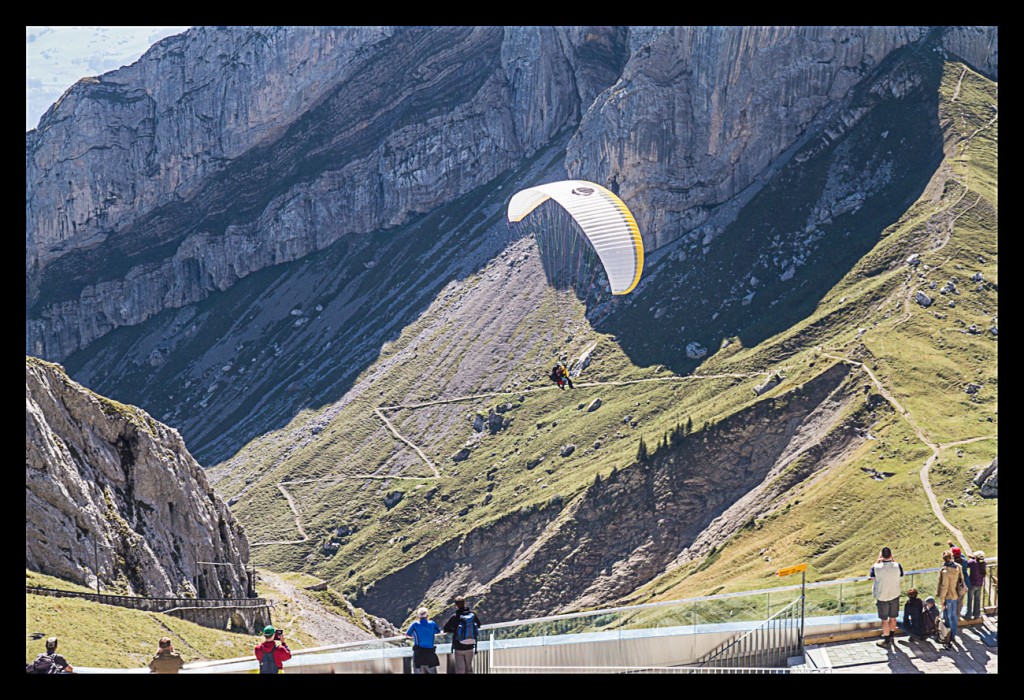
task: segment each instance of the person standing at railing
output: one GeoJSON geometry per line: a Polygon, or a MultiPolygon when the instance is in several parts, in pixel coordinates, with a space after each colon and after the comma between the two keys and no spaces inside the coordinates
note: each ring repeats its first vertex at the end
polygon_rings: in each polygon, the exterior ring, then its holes
{"type": "Polygon", "coordinates": [[[45,644],[46,652],[38,655],[34,661],[27,664],[26,669],[26,673],[35,674],[46,674],[73,673],[74,669],[62,654],[57,653],[58,637],[51,637],[46,640],[45,644]]]}
{"type": "Polygon", "coordinates": [[[475,612],[469,608],[463,595],[455,598],[456,609],[452,616],[446,622],[443,629],[445,633],[452,634],[452,649],[455,661],[455,674],[473,674],[473,658],[478,640],[480,627],[483,623],[475,612]]]}
{"type": "Polygon", "coordinates": [[[878,615],[882,622],[882,639],[876,643],[879,647],[892,648],[897,627],[897,618],[899,614],[899,602],[901,589],[900,580],[904,573],[901,565],[893,559],[890,547],[883,547],[877,560],[870,570],[869,577],[873,582],[873,597],[875,598],[878,615]]]}
{"type": "Polygon", "coordinates": [[[283,669],[283,663],[291,658],[291,653],[284,639],[283,632],[268,624],[263,630],[264,642],[255,646],[254,653],[259,666],[259,673],[281,673],[283,669]]]}
{"type": "Polygon", "coordinates": [[[966,585],[969,580],[969,564],[968,560],[963,554],[961,549],[950,540],[948,542],[953,557],[953,561],[961,568],[965,585],[958,597],[957,608],[957,613],[960,617],[964,616],[964,602],[968,591],[966,585]]]}
{"type": "Polygon", "coordinates": [[[418,619],[410,626],[405,636],[414,640],[413,653],[413,664],[415,673],[426,674],[436,674],[439,662],[436,652],[435,635],[441,634],[441,629],[435,621],[429,619],[429,613],[426,607],[421,607],[418,611],[418,619]]]}
{"type": "Polygon", "coordinates": [[[982,611],[981,599],[987,568],[985,561],[985,553],[977,549],[968,559],[969,575],[968,579],[969,587],[967,597],[967,613],[964,619],[980,619],[982,611]]]}
{"type": "Polygon", "coordinates": [[[943,552],[944,563],[939,572],[938,585],[936,599],[942,602],[945,622],[950,631],[949,638],[943,643],[947,649],[952,648],[958,628],[958,616],[957,611],[959,594],[957,589],[964,584],[963,573],[960,566],[955,562],[951,551],[943,552]]]}
{"type": "Polygon", "coordinates": [[[177,674],[184,665],[184,661],[178,652],[173,649],[172,640],[168,637],[162,637],[158,642],[158,648],[156,653],[149,663],[148,666],[153,673],[164,674],[177,674]]]}

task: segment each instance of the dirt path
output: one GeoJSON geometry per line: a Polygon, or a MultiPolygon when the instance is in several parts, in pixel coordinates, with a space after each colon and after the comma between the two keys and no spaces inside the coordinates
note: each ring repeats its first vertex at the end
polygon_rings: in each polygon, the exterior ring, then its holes
{"type": "MultiPolygon", "coordinates": [[[[375,407],[374,412],[396,439],[404,443],[414,450],[433,472],[433,478],[443,478],[444,476],[437,467],[417,445],[400,433],[384,412],[418,408],[498,396],[513,393],[532,393],[556,389],[555,385],[511,391],[494,391],[417,403],[375,407]]],[[[262,541],[250,543],[250,547],[277,544],[302,544],[310,539],[302,527],[299,511],[292,497],[284,487],[289,484],[341,481],[351,479],[421,479],[425,477],[410,477],[386,475],[349,475],[343,476],[324,477],[316,479],[302,479],[277,482],[276,486],[286,499],[302,539],[262,541]]],[[[655,377],[632,380],[574,383],[580,387],[607,386],[623,386],[654,381],[683,381],[701,379],[730,378],[748,378],[768,375],[773,372],[764,371],[753,373],[729,373],[702,375],[655,377]]]]}
{"type": "Polygon", "coordinates": [[[297,544],[306,542],[309,538],[302,526],[299,512],[291,495],[285,489],[283,484],[288,482],[279,482],[276,486],[285,498],[294,516],[296,527],[301,535],[301,539],[293,540],[279,540],[271,541],[251,542],[249,547],[275,544],[297,544]]]}
{"type": "Polygon", "coordinates": [[[360,628],[344,617],[330,612],[316,599],[300,586],[288,582],[275,573],[260,569],[260,575],[270,587],[277,591],[288,600],[288,618],[275,620],[275,626],[284,629],[287,637],[289,631],[300,629],[313,638],[313,646],[376,639],[373,635],[360,628]]]}
{"type": "MultiPolygon", "coordinates": [[[[958,198],[933,216],[947,215],[947,220],[942,231],[942,240],[935,246],[934,251],[942,250],[950,240],[957,220],[976,206],[982,198],[980,192],[972,205],[955,215],[949,216],[955,206],[960,203],[970,190],[968,185],[961,182],[952,169],[944,166],[941,172],[950,171],[950,179],[963,186],[963,190],[958,198]]],[[[892,329],[910,320],[913,289],[912,284],[915,278],[915,268],[911,267],[909,271],[905,282],[906,294],[903,301],[903,315],[891,325],[892,329]]],[[[960,159],[966,159],[971,142],[976,135],[994,125],[998,119],[998,112],[984,125],[979,127],[954,145],[963,144],[960,155],[960,159]]],[[[965,67],[960,75],[951,101],[958,101],[962,82],[967,71],[965,67]]],[[[933,271],[940,269],[960,251],[956,251],[940,264],[933,267],[933,271]]]]}
{"type": "Polygon", "coordinates": [[[996,439],[996,436],[978,436],[944,444],[932,442],[908,412],[884,386],[871,369],[862,363],[844,357],[822,352],[822,355],[860,368],[867,374],[878,391],[905,419],[913,430],[918,439],[932,451],[932,455],[926,460],[919,474],[921,482],[934,513],[937,518],[948,531],[952,533],[963,550],[968,553],[973,551],[962,532],[951,524],[945,517],[930,484],[929,471],[931,466],[938,458],[941,451],[950,447],[985,440],[996,439]]]}

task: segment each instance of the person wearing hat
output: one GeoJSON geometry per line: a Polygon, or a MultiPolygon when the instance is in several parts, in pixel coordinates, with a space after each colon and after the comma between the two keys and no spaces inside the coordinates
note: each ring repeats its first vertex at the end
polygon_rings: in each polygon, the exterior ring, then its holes
{"type": "Polygon", "coordinates": [[[58,638],[54,636],[47,639],[45,643],[46,652],[39,654],[33,662],[27,664],[26,672],[34,674],[69,673],[73,673],[73,668],[67,661],[63,655],[56,653],[58,642],[58,638]]]}
{"type": "Polygon", "coordinates": [[[958,586],[964,583],[963,573],[960,567],[955,561],[951,551],[945,551],[943,555],[943,564],[939,572],[937,591],[935,597],[942,605],[944,613],[944,620],[950,631],[949,639],[944,641],[947,650],[952,647],[958,630],[958,586]]]}
{"type": "Polygon", "coordinates": [[[925,636],[923,632],[924,603],[918,596],[918,589],[911,587],[907,592],[908,599],[904,607],[903,619],[900,625],[909,635],[909,642],[917,641],[921,639],[925,636]]]}
{"type": "Polygon", "coordinates": [[[982,610],[981,603],[981,597],[987,571],[984,551],[976,550],[968,559],[968,565],[969,573],[968,577],[967,612],[964,619],[980,619],[982,610]]]}
{"type": "Polygon", "coordinates": [[[924,602],[922,620],[922,636],[926,639],[936,636],[938,632],[939,611],[936,605],[934,596],[927,596],[924,602]]]}
{"type": "Polygon", "coordinates": [[[162,637],[158,642],[158,649],[148,665],[152,673],[169,674],[177,674],[185,663],[178,652],[173,649],[172,640],[168,637],[162,637]]]}
{"type": "Polygon", "coordinates": [[[278,630],[268,624],[263,630],[264,642],[255,646],[255,657],[259,664],[259,673],[280,673],[283,669],[283,663],[291,658],[291,653],[283,638],[283,630],[278,630]]]}
{"type": "Polygon", "coordinates": [[[426,674],[436,674],[439,660],[436,654],[435,635],[442,633],[440,626],[434,621],[429,619],[429,613],[426,607],[420,607],[417,613],[418,619],[410,626],[405,635],[407,637],[413,639],[413,665],[415,673],[426,674]]]}
{"type": "Polygon", "coordinates": [[[969,579],[968,559],[963,555],[961,548],[957,546],[949,539],[948,543],[954,561],[962,570],[964,585],[965,583],[963,594],[958,596],[957,605],[957,613],[958,617],[964,617],[964,603],[967,592],[967,583],[969,579]]]}

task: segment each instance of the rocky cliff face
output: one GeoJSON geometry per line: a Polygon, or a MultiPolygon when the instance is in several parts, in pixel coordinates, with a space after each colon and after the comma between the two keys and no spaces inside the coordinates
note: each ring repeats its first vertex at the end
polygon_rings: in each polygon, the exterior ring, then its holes
{"type": "Polygon", "coordinates": [[[223,502],[214,493],[202,469],[189,454],[179,434],[138,409],[98,396],[69,379],[60,366],[26,357],[26,568],[91,586],[99,576],[102,590],[158,597],[197,594],[202,597],[246,597],[245,564],[249,554],[246,535],[223,502]],[[227,565],[197,565],[197,561],[227,565]]]}
{"type": "Polygon", "coordinates": [[[623,50],[625,30],[456,28],[340,29],[280,28],[197,29],[161,42],[135,65],[76,84],[27,137],[27,303],[31,309],[27,341],[32,354],[58,360],[116,327],[135,324],[165,309],[193,303],[264,267],[296,259],[346,236],[390,228],[490,181],[578,120],[582,103],[613,79],[623,50]]]}
{"type": "MultiPolygon", "coordinates": [[[[651,250],[686,235],[713,236],[736,212],[726,204],[762,180],[887,54],[939,31],[923,27],[669,28],[408,27],[388,28],[199,27],[161,42],[132,66],[76,83],[26,137],[27,353],[59,361],[117,327],[135,325],[167,308],[187,306],[263,268],[302,257],[346,237],[394,227],[492,181],[566,132],[575,132],[565,164],[569,175],[608,183],[634,205],[646,243],[651,250]]],[[[995,28],[956,28],[942,34],[948,51],[965,53],[975,66],[996,71],[995,28]]]]}

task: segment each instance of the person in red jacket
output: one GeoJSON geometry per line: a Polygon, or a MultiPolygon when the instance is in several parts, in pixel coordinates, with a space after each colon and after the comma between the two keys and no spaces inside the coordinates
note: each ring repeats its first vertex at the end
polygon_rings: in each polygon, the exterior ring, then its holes
{"type": "Polygon", "coordinates": [[[255,647],[255,656],[259,664],[259,673],[280,673],[283,668],[283,663],[291,658],[291,653],[283,639],[283,630],[276,630],[273,626],[269,625],[263,629],[264,641],[255,647]]]}

